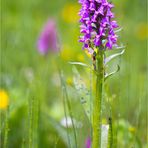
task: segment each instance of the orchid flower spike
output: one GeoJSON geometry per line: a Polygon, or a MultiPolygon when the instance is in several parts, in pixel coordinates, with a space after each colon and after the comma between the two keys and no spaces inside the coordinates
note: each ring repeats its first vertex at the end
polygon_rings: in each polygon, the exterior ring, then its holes
{"type": "Polygon", "coordinates": [[[80,9],[79,15],[81,16],[80,21],[81,25],[80,27],[80,31],[83,35],[81,36],[79,41],[83,43],[83,49],[87,49],[89,51],[87,52],[94,50],[94,47],[105,47],[102,49],[112,49],[114,45],[115,47],[116,45],[118,36],[115,33],[114,29],[119,27],[118,26],[117,22],[114,19],[114,13],[111,11],[114,6],[114,5],[106,0],[79,0],[79,2],[82,6],[81,11],[80,9]]]}

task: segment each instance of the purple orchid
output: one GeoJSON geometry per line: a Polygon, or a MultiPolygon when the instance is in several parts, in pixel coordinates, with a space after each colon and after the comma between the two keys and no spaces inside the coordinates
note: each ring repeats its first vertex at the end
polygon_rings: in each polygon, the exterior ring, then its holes
{"type": "Polygon", "coordinates": [[[113,21],[114,16],[114,12],[113,14],[111,10],[114,6],[114,5],[110,3],[106,0],[79,0],[79,2],[82,6],[81,11],[80,9],[79,15],[81,16],[80,20],[81,24],[80,29],[81,27],[81,31],[80,32],[84,35],[82,36],[81,36],[79,41],[84,43],[83,48],[84,49],[93,48],[95,45],[95,47],[104,46],[104,49],[109,48],[107,49],[112,49],[114,45],[115,47],[116,45],[118,36],[115,34],[114,29],[118,27],[117,23],[114,19],[113,21]]]}
{"type": "Polygon", "coordinates": [[[90,137],[88,137],[85,142],[85,148],[91,148],[91,141],[90,137]]]}
{"type": "Polygon", "coordinates": [[[37,45],[38,49],[39,52],[44,55],[48,53],[49,51],[54,52],[55,52],[59,51],[58,44],[57,31],[56,24],[54,20],[49,20],[45,25],[39,37],[37,45]]]}

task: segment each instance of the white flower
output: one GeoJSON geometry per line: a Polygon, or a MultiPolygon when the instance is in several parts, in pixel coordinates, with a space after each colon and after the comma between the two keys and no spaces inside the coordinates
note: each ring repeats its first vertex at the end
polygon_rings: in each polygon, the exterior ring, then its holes
{"type": "Polygon", "coordinates": [[[72,121],[71,117],[66,117],[68,118],[64,117],[61,121],[62,122],[60,122],[62,126],[69,128],[72,128],[74,126],[71,124],[75,123],[74,124],[74,125],[76,128],[82,128],[83,124],[79,121],[75,121],[77,120],[73,118],[73,123],[72,122],[72,121]]]}

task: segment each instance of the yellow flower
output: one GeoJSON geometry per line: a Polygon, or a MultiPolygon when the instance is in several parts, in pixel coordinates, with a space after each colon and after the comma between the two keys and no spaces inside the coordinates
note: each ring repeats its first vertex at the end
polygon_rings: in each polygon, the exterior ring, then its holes
{"type": "Polygon", "coordinates": [[[65,6],[62,11],[62,18],[65,22],[69,23],[73,23],[78,22],[79,19],[78,12],[80,8],[78,4],[72,3],[70,3],[66,5],[65,6]]]}
{"type": "Polygon", "coordinates": [[[4,90],[0,90],[0,109],[6,109],[8,107],[9,103],[9,98],[7,92],[4,90]]]}

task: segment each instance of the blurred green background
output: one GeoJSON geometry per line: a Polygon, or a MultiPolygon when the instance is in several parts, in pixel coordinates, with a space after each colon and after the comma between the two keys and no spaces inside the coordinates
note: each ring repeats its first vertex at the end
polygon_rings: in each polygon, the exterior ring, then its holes
{"type": "MultiPolygon", "coordinates": [[[[68,64],[69,61],[80,61],[91,65],[91,60],[82,49],[82,44],[78,42],[79,32],[78,13],[80,6],[76,0],[50,0],[46,1],[40,0],[15,0],[11,1],[7,0],[1,0],[1,47],[0,51],[1,59],[0,84],[0,89],[5,91],[9,97],[9,108],[0,110],[0,134],[1,138],[0,143],[0,147],[18,148],[22,147],[65,148],[67,143],[66,129],[59,123],[64,117],[64,113],[62,95],[62,89],[58,72],[59,66],[63,72],[67,90],[71,103],[72,112],[75,119],[84,125],[76,129],[77,137],[78,147],[82,148],[85,144],[85,140],[90,134],[90,125],[78,98],[80,97],[78,93],[74,88],[73,83],[74,74],[72,65],[68,64]],[[61,46],[61,58],[57,55],[50,54],[45,57],[39,54],[37,50],[37,41],[42,28],[49,18],[56,18],[61,46]]],[[[116,7],[114,9],[118,23],[123,29],[119,34],[119,45],[125,45],[126,49],[125,54],[110,64],[110,70],[116,69],[116,65],[119,64],[122,70],[109,79],[106,89],[111,106],[113,119],[113,127],[115,127],[115,139],[117,148],[144,148],[148,147],[147,140],[148,142],[147,131],[148,133],[147,122],[148,117],[147,110],[148,100],[147,77],[147,66],[148,61],[147,52],[148,26],[147,21],[147,0],[112,0],[116,7]]],[[[89,84],[90,74],[89,70],[82,67],[77,66],[78,71],[89,89],[89,84]]],[[[108,107],[104,98],[104,120],[108,119],[108,107]]],[[[69,132],[72,133],[73,129],[69,128],[69,132]]]]}

